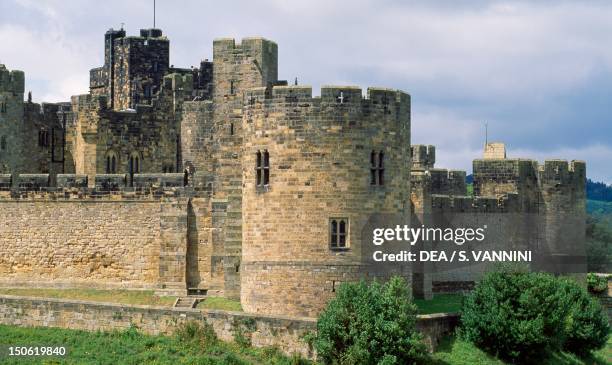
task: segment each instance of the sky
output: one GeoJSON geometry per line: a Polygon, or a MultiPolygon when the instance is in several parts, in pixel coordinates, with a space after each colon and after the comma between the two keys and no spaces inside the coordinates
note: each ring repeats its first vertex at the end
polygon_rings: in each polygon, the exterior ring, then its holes
{"type": "MultiPolygon", "coordinates": [[[[197,66],[202,59],[212,59],[212,42],[214,38],[260,36],[276,41],[279,46],[279,79],[293,80],[297,77],[300,84],[312,86],[314,95],[325,84],[368,86],[392,87],[406,91],[412,95],[412,144],[436,144],[437,167],[466,169],[470,174],[472,159],[481,157],[487,122],[489,141],[505,141],[510,158],[586,160],[587,175],[596,181],[612,182],[612,1],[397,1],[334,0],[284,1],[280,0],[234,1],[157,0],[156,24],[170,39],[171,63],[177,67],[197,66]]],[[[153,0],[0,0],[0,63],[26,72],[26,90],[32,90],[34,101],[67,101],[71,95],[88,93],[88,70],[103,64],[103,35],[107,29],[124,27],[129,35],[137,35],[140,28],[151,28],[153,21],[153,0]]]]}

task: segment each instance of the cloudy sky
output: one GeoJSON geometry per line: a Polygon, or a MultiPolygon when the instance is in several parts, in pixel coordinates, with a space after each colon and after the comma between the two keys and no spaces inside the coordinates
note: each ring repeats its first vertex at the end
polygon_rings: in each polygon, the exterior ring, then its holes
{"type": "MultiPolygon", "coordinates": [[[[471,170],[471,160],[480,156],[484,139],[484,122],[489,124],[489,139],[506,142],[510,157],[582,159],[587,161],[588,176],[612,184],[612,1],[547,1],[529,2],[507,1],[441,1],[437,2],[333,0],[288,1],[203,1],[157,0],[157,24],[171,40],[171,63],[178,67],[196,66],[201,59],[212,58],[212,39],[220,37],[264,36],[279,43],[279,77],[314,86],[315,90],[326,84],[393,87],[408,91],[413,101],[412,143],[435,144],[438,149],[438,166],[471,170]]],[[[152,27],[152,0],[48,0],[0,0],[0,63],[26,72],[26,89],[32,90],[35,101],[59,101],[88,91],[88,69],[102,65],[104,32],[110,27],[119,28],[123,22],[128,33],[135,36],[141,28],[152,27]]]]}

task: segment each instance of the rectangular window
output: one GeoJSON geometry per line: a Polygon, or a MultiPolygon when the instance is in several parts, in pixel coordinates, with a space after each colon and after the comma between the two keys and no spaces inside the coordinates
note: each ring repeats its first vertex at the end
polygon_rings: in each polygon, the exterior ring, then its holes
{"type": "Polygon", "coordinates": [[[348,218],[330,218],[329,236],[330,238],[330,248],[333,250],[341,250],[349,248],[349,222],[348,218]]]}
{"type": "Polygon", "coordinates": [[[269,152],[267,151],[262,152],[257,150],[256,157],[256,186],[261,187],[268,186],[270,182],[270,167],[269,152]]]}
{"type": "Polygon", "coordinates": [[[372,150],[370,158],[370,172],[371,170],[370,179],[370,185],[376,186],[376,185],[380,186],[384,185],[384,155],[383,151],[376,152],[372,150]]]}

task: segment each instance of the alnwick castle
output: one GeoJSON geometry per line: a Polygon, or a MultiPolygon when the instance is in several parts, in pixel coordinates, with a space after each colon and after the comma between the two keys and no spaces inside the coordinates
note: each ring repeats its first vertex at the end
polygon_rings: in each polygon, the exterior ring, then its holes
{"type": "Polygon", "coordinates": [[[476,267],[437,270],[434,264],[394,265],[382,271],[362,259],[370,244],[362,233],[372,216],[390,214],[418,226],[476,211],[497,220],[508,216],[511,224],[490,239],[511,248],[551,246],[560,236],[577,246],[584,246],[584,229],[564,225],[559,215],[573,216],[582,225],[585,217],[585,162],[547,159],[542,165],[532,159],[508,158],[503,143],[486,143],[483,157],[473,161],[473,191],[467,192],[466,172],[435,167],[435,146],[411,144],[411,96],[403,91],[378,87],[324,86],[314,97],[312,88],[278,79],[278,45],[264,38],[218,39],[213,42],[212,59],[200,61],[199,67],[177,68],[170,64],[169,41],[160,29],[142,29],[139,36],[128,36],[124,29],[105,32],[103,65],[90,70],[90,92],[59,103],[36,103],[24,91],[24,73],[0,64],[0,286],[20,287],[153,289],[161,295],[219,295],[240,300],[245,312],[281,315],[317,316],[342,282],[399,275],[409,280],[415,296],[469,289],[486,268],[476,267]]]}

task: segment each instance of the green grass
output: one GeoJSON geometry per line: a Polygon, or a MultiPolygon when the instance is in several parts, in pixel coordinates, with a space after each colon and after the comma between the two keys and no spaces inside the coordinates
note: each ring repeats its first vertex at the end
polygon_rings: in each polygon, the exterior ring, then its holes
{"type": "Polygon", "coordinates": [[[242,308],[240,302],[241,301],[233,300],[221,297],[207,297],[206,299],[198,304],[197,308],[202,309],[210,309],[232,311],[242,311],[242,308]]]}
{"type": "MultiPolygon", "coordinates": [[[[184,337],[174,336],[153,336],[143,335],[133,328],[125,331],[103,332],[90,332],[53,328],[28,328],[0,325],[0,345],[52,345],[68,347],[67,357],[28,358],[16,359],[0,359],[1,364],[173,364],[236,365],[249,364],[294,365],[311,363],[302,359],[285,357],[275,348],[256,349],[249,347],[241,347],[236,344],[212,340],[199,333],[184,337]]],[[[431,357],[428,363],[434,365],[510,365],[485,353],[469,343],[453,337],[446,337],[442,341],[437,350],[431,357]]],[[[586,359],[581,359],[571,354],[563,353],[554,354],[540,364],[545,365],[597,365],[612,364],[612,338],[605,348],[596,352],[586,359]]]]}
{"type": "Polygon", "coordinates": [[[69,299],[82,300],[128,304],[141,305],[172,306],[177,297],[162,297],[156,296],[152,290],[134,291],[136,290],[108,290],[86,289],[40,289],[34,288],[32,289],[0,289],[0,294],[4,294],[22,296],[30,296],[52,298],[69,299]]]}
{"type": "Polygon", "coordinates": [[[466,185],[466,192],[468,196],[473,196],[474,194],[474,188],[472,183],[466,185]]]}
{"type": "MultiPolygon", "coordinates": [[[[472,344],[453,337],[446,337],[440,344],[437,350],[432,356],[432,364],[439,365],[507,365],[509,364],[485,353],[477,348],[472,344]]],[[[559,353],[553,354],[541,363],[543,365],[607,365],[612,364],[612,339],[610,339],[604,348],[594,353],[589,357],[584,359],[579,358],[572,354],[566,353],[559,353]]]]}
{"type": "Polygon", "coordinates": [[[459,312],[461,308],[463,295],[459,294],[439,294],[434,296],[432,300],[416,299],[414,301],[418,308],[420,314],[444,313],[445,312],[459,312]]]}
{"type": "Polygon", "coordinates": [[[143,335],[134,329],[118,332],[90,332],[52,328],[24,328],[0,325],[0,345],[27,345],[38,344],[64,346],[69,350],[66,357],[26,358],[15,360],[0,359],[1,364],[163,364],[174,365],[185,364],[220,365],[262,364],[278,365],[305,364],[308,362],[294,358],[287,358],[274,348],[256,349],[218,341],[204,341],[203,337],[196,336],[187,339],[176,336],[153,336],[143,335]]]}

